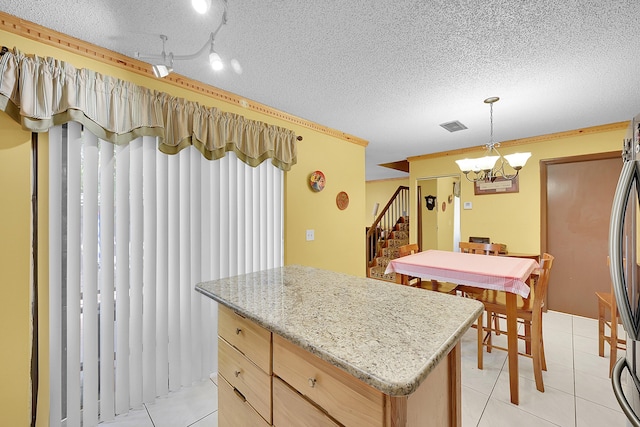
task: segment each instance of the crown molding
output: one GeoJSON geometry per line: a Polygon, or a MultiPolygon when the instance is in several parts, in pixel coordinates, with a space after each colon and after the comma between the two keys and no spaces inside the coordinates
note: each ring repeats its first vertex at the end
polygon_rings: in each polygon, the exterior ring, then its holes
{"type": "MultiPolygon", "coordinates": [[[[150,78],[155,78],[150,64],[92,44],[0,11],[0,29],[26,38],[113,66],[150,78]]],[[[289,114],[230,92],[197,81],[172,72],[169,76],[162,79],[162,81],[221,101],[229,103],[330,136],[365,147],[368,145],[368,141],[363,139],[289,114]]]]}
{"type": "MultiPolygon", "coordinates": [[[[549,134],[519,139],[500,142],[500,148],[524,145],[571,137],[626,129],[629,125],[629,121],[624,121],[615,123],[608,124],[549,134]]],[[[484,145],[448,151],[409,157],[406,159],[410,162],[442,157],[454,156],[472,152],[476,152],[484,149],[484,145]]]]}

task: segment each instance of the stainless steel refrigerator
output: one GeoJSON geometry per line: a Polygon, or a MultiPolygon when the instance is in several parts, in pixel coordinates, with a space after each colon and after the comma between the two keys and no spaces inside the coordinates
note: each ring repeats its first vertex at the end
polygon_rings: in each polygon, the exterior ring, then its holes
{"type": "Polygon", "coordinates": [[[619,315],[627,336],[627,348],[625,357],[620,358],[613,369],[612,382],[614,393],[622,409],[629,421],[629,425],[640,427],[640,353],[640,204],[640,114],[632,119],[623,142],[623,166],[613,201],[609,233],[610,272],[619,315]]]}

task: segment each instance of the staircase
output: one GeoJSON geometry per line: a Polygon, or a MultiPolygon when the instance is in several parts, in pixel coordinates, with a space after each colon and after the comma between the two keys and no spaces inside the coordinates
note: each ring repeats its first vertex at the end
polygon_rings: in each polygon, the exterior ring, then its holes
{"type": "Polygon", "coordinates": [[[396,273],[384,274],[385,270],[389,262],[399,256],[398,252],[398,248],[409,243],[409,216],[401,216],[398,220],[386,239],[384,238],[378,240],[376,255],[373,260],[368,270],[368,277],[392,282],[396,282],[396,273]]]}
{"type": "Polygon", "coordinates": [[[393,282],[397,282],[395,273],[385,274],[384,272],[390,260],[398,257],[398,247],[409,243],[409,218],[407,214],[409,210],[409,187],[400,186],[394,194],[370,227],[368,227],[366,236],[367,240],[367,277],[393,282]]]}

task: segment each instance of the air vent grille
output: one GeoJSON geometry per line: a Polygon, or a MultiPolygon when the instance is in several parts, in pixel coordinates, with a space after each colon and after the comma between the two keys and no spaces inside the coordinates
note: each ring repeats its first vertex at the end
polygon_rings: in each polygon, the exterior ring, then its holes
{"type": "Polygon", "coordinates": [[[457,121],[453,121],[441,124],[439,125],[450,132],[454,132],[463,130],[467,129],[467,127],[459,121],[455,120],[457,121]]]}

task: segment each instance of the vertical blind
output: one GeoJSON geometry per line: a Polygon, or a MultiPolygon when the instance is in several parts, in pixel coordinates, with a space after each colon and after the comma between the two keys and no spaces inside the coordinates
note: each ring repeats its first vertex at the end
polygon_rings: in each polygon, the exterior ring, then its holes
{"type": "Polygon", "coordinates": [[[77,123],[72,122],[50,129],[50,189],[50,426],[93,426],[180,388],[194,384],[217,370],[217,308],[214,302],[193,290],[197,282],[283,266],[283,171],[265,161],[256,167],[247,166],[232,153],[216,161],[206,160],[193,146],[170,156],[159,151],[157,137],[141,137],[126,145],[117,145],[101,140],[77,123]]]}

